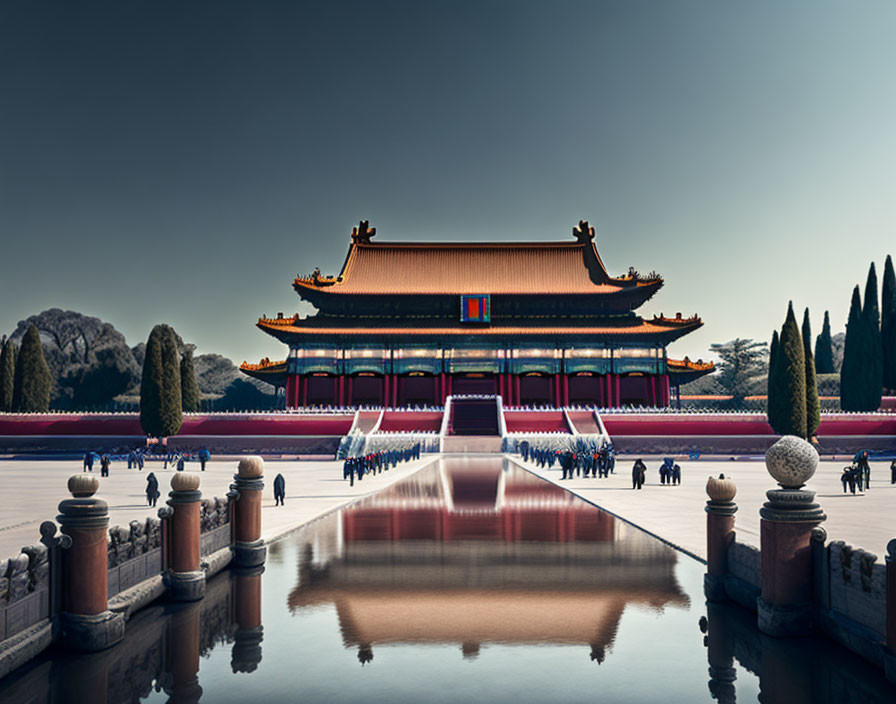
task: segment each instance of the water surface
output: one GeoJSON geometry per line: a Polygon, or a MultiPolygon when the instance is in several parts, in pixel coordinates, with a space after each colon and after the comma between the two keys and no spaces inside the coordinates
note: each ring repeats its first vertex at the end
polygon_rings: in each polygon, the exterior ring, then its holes
{"type": "Polygon", "coordinates": [[[840,648],[814,641],[780,641],[761,635],[755,628],[755,616],[740,609],[705,605],[702,593],[703,565],[505,459],[448,457],[367,498],[319,520],[270,546],[264,573],[231,571],[211,580],[205,600],[192,605],[158,605],[132,618],[125,642],[103,653],[73,656],[53,651],[0,683],[1,702],[389,702],[712,702],[894,702],[896,695],[877,670],[840,648]]]}

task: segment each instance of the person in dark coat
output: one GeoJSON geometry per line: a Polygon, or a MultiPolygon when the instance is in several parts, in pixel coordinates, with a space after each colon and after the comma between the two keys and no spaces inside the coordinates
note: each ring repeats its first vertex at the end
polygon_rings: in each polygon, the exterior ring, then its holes
{"type": "Polygon", "coordinates": [[[285,479],[282,474],[278,473],[274,480],[273,486],[275,501],[275,505],[285,505],[285,479]]]}
{"type": "Polygon", "coordinates": [[[153,472],[150,472],[147,476],[146,496],[148,505],[154,507],[160,494],[158,487],[158,481],[153,472]]]}
{"type": "Polygon", "coordinates": [[[87,452],[84,457],[83,464],[83,471],[92,471],[93,465],[93,452],[87,452]]]}
{"type": "Polygon", "coordinates": [[[108,454],[104,454],[101,458],[101,477],[109,477],[109,470],[111,462],[111,458],[108,454]]]}
{"type": "Polygon", "coordinates": [[[207,448],[203,448],[199,451],[198,456],[201,466],[201,471],[205,471],[206,465],[210,458],[210,452],[207,448]]]}
{"type": "Polygon", "coordinates": [[[671,470],[671,475],[672,483],[676,485],[680,485],[681,479],[681,469],[679,464],[674,463],[671,470]]]}
{"type": "Polygon", "coordinates": [[[891,484],[896,484],[896,458],[891,463],[890,467],[891,475],[891,484]]]}
{"type": "Polygon", "coordinates": [[[640,490],[644,484],[646,472],[646,466],[640,458],[635,461],[632,470],[633,489],[640,490]]]}

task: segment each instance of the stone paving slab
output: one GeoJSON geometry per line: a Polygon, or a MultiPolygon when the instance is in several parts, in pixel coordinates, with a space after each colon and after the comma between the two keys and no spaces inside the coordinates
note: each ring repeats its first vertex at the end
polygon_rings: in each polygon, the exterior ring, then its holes
{"type": "MultiPolygon", "coordinates": [[[[524,467],[570,490],[591,502],[627,520],[700,558],[705,560],[705,486],[707,478],[722,473],[735,480],[738,490],[735,500],[738,505],[735,527],[738,541],[759,546],[759,509],[766,500],[765,491],[778,487],[768,474],[763,461],[677,460],[682,469],[682,483],[678,486],[660,485],[658,469],[661,459],[643,458],[648,467],[646,484],[640,492],[631,488],[632,458],[618,459],[615,474],[606,479],[576,478],[561,482],[562,469],[545,470],[515,457],[524,467]]],[[[889,462],[871,462],[871,490],[861,495],[844,495],[839,477],[843,467],[849,462],[823,460],[806,488],[817,492],[816,497],[828,517],[823,525],[830,540],[841,540],[874,553],[883,561],[887,542],[896,536],[896,485],[890,484],[889,462]]]]}
{"type": "MultiPolygon", "coordinates": [[[[425,455],[418,460],[400,464],[395,468],[375,476],[369,475],[352,487],[342,477],[342,461],[267,461],[265,467],[262,519],[263,538],[270,540],[340,506],[391,484],[436,459],[436,455],[425,455]],[[274,506],[273,478],[281,472],[286,480],[286,501],[283,507],[274,506]]],[[[38,527],[42,521],[55,520],[60,500],[70,497],[65,486],[69,476],[82,471],[81,461],[0,460],[0,559],[15,556],[23,546],[39,543],[38,527]]],[[[125,462],[113,462],[109,478],[102,478],[98,495],[110,504],[110,526],[157,515],[158,508],[165,505],[174,469],[163,470],[161,461],[147,461],[144,471],[128,470],[125,462]],[[145,500],[146,475],[151,471],[157,475],[161,495],[156,508],[148,507],[145,500]]],[[[202,474],[200,489],[205,497],[226,495],[237,465],[235,460],[219,461],[212,459],[205,472],[200,472],[198,463],[187,463],[186,471],[202,474]]],[[[99,477],[98,467],[93,473],[99,477]]]]}

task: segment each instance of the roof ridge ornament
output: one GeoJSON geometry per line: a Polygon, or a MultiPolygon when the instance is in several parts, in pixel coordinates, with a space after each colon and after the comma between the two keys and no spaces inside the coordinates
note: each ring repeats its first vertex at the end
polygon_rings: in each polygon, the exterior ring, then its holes
{"type": "Polygon", "coordinates": [[[369,244],[372,238],[376,233],[376,228],[369,228],[369,220],[361,220],[358,227],[353,227],[351,238],[353,243],[358,243],[369,244]]]}
{"type": "Polygon", "coordinates": [[[587,243],[594,239],[595,233],[594,227],[590,227],[588,221],[584,220],[580,220],[577,227],[573,227],[573,234],[577,241],[581,243],[587,243]]]}

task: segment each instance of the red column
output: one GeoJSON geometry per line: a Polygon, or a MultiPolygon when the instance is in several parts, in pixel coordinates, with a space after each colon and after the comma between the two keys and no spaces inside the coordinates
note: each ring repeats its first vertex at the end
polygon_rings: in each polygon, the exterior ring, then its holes
{"type": "Polygon", "coordinates": [[[503,374],[498,374],[498,393],[503,399],[505,394],[504,393],[504,378],[503,374]]]}
{"type": "Polygon", "coordinates": [[[648,379],[649,381],[649,391],[648,395],[649,399],[649,406],[657,406],[657,396],[656,377],[653,375],[649,375],[648,379]]]}
{"type": "Polygon", "coordinates": [[[305,407],[307,406],[308,391],[308,376],[306,375],[303,377],[299,377],[299,384],[302,390],[301,392],[302,406],[305,407]]]}
{"type": "Polygon", "coordinates": [[[562,382],[563,386],[562,390],[563,406],[569,406],[569,376],[565,373],[562,378],[562,382]]]}
{"type": "Polygon", "coordinates": [[[615,388],[615,406],[621,406],[621,375],[617,374],[614,374],[615,388]]]}
{"type": "Polygon", "coordinates": [[[383,403],[384,407],[388,407],[390,404],[391,395],[390,394],[391,379],[389,374],[384,374],[383,379],[383,396],[384,400],[383,403]]]}
{"type": "Polygon", "coordinates": [[[453,387],[453,377],[449,374],[447,378],[447,395],[452,395],[453,387]]]}
{"type": "Polygon", "coordinates": [[[663,399],[663,406],[666,407],[670,406],[670,382],[668,374],[664,374],[662,377],[663,399]]]}
{"type": "Polygon", "coordinates": [[[440,372],[439,379],[439,390],[442,405],[444,405],[447,397],[446,376],[444,372],[440,372]]]}
{"type": "Polygon", "coordinates": [[[288,375],[286,385],[286,408],[295,407],[297,404],[295,399],[296,395],[297,377],[294,375],[288,375]]]}
{"type": "Polygon", "coordinates": [[[399,406],[399,395],[398,391],[399,375],[393,373],[392,377],[393,389],[392,387],[393,402],[393,406],[399,406]]]}
{"type": "Polygon", "coordinates": [[[353,377],[348,375],[347,384],[347,395],[346,402],[348,405],[352,405],[354,401],[353,400],[353,377]]]}
{"type": "Polygon", "coordinates": [[[521,405],[521,390],[520,388],[521,384],[519,375],[514,375],[513,379],[514,389],[514,402],[517,406],[521,405]]]}
{"type": "Polygon", "coordinates": [[[343,374],[340,374],[338,380],[338,400],[339,406],[345,406],[345,378],[343,374]]]}
{"type": "Polygon", "coordinates": [[[559,372],[553,375],[553,388],[552,399],[554,407],[558,407],[561,405],[560,378],[559,372]]]}

